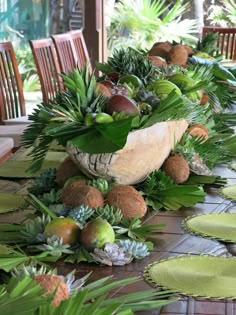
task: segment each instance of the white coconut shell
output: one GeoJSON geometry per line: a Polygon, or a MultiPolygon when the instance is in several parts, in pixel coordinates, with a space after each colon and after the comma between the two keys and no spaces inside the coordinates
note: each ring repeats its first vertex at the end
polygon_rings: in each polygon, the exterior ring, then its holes
{"type": "Polygon", "coordinates": [[[160,168],[165,160],[169,155],[170,151],[174,148],[175,143],[180,140],[188,125],[187,120],[180,120],[178,121],[170,121],[157,123],[147,128],[133,131],[129,133],[126,144],[122,149],[113,153],[97,154],[90,154],[82,152],[72,144],[67,144],[67,152],[78,166],[81,171],[89,177],[101,177],[106,179],[115,181],[118,184],[131,185],[143,181],[147,175],[156,169],[160,168]]]}

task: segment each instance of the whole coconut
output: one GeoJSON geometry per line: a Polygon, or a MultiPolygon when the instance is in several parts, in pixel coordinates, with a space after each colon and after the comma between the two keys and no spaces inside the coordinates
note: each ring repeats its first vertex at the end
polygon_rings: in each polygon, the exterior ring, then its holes
{"type": "Polygon", "coordinates": [[[54,235],[60,238],[62,238],[63,244],[75,245],[74,244],[78,242],[79,234],[81,229],[79,223],[72,219],[73,218],[64,217],[61,217],[54,219],[46,225],[44,232],[44,233],[46,237],[51,237],[54,235]]]}
{"type": "Polygon", "coordinates": [[[57,169],[56,174],[56,182],[62,187],[68,179],[75,176],[82,175],[82,174],[76,165],[70,157],[68,156],[59,166],[57,169]]]}
{"type": "Polygon", "coordinates": [[[93,208],[96,208],[100,206],[103,206],[104,202],[104,199],[102,194],[97,188],[83,184],[82,185],[80,181],[74,181],[66,186],[62,191],[61,201],[67,205],[70,206],[75,207],[83,204],[93,208]]]}
{"type": "Polygon", "coordinates": [[[177,45],[173,46],[168,55],[167,59],[170,63],[182,66],[185,66],[187,62],[188,58],[188,53],[186,49],[181,45],[177,45]]]}
{"type": "Polygon", "coordinates": [[[151,61],[152,64],[157,67],[161,67],[167,65],[166,61],[161,57],[157,56],[147,56],[147,58],[150,62],[151,61]]]}
{"type": "Polygon", "coordinates": [[[163,169],[166,175],[170,177],[173,181],[173,182],[177,184],[184,183],[188,178],[190,174],[190,170],[189,166],[187,162],[182,156],[178,155],[174,155],[167,158],[163,165],[163,169]]]}
{"type": "Polygon", "coordinates": [[[136,189],[131,186],[125,185],[119,185],[114,187],[110,190],[106,196],[106,203],[111,206],[115,207],[120,208],[124,216],[127,217],[131,218],[137,216],[143,217],[146,213],[147,211],[147,207],[145,201],[142,196],[136,189]]]}
{"type": "Polygon", "coordinates": [[[187,45],[181,45],[184,47],[188,54],[188,56],[192,56],[194,53],[193,49],[189,46],[187,45]]]}
{"type": "Polygon", "coordinates": [[[168,54],[172,48],[172,45],[168,42],[158,42],[160,43],[155,43],[149,52],[149,56],[157,56],[161,57],[165,59],[168,57],[168,54]]]}
{"type": "Polygon", "coordinates": [[[203,90],[201,90],[199,91],[200,97],[200,105],[204,105],[209,101],[209,97],[207,93],[203,90]]]}
{"type": "Polygon", "coordinates": [[[193,124],[189,127],[188,132],[191,136],[203,137],[204,137],[206,141],[209,137],[208,129],[204,126],[201,124],[196,124],[198,123],[194,124],[193,124]]]}
{"type": "Polygon", "coordinates": [[[62,300],[65,300],[69,298],[69,291],[67,286],[63,279],[59,276],[55,275],[43,274],[39,274],[41,275],[35,275],[34,278],[38,284],[44,288],[48,293],[45,294],[45,296],[52,294],[56,291],[54,298],[52,302],[53,305],[58,306],[62,300]]]}
{"type": "Polygon", "coordinates": [[[115,235],[114,231],[112,227],[106,220],[99,218],[89,221],[81,232],[80,239],[80,241],[85,248],[90,251],[92,251],[96,248],[101,248],[107,243],[114,243],[115,239],[115,235]]]}

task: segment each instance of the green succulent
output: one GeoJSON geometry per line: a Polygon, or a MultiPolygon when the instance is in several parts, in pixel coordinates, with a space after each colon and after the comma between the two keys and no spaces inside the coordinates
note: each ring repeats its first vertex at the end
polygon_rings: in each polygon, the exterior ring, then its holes
{"type": "Polygon", "coordinates": [[[49,216],[45,216],[44,214],[40,217],[38,217],[29,222],[26,222],[23,228],[23,229],[20,230],[20,239],[30,244],[32,244],[42,242],[45,240],[44,231],[45,227],[51,220],[49,216]]]}
{"type": "Polygon", "coordinates": [[[116,207],[113,207],[109,205],[105,205],[104,207],[97,207],[93,215],[93,218],[95,218],[99,217],[108,221],[111,225],[115,225],[120,223],[123,217],[123,215],[120,209],[116,207]]]}
{"type": "Polygon", "coordinates": [[[50,193],[51,190],[57,188],[57,184],[55,180],[56,178],[56,169],[54,168],[49,168],[41,173],[40,175],[36,177],[31,187],[29,187],[28,191],[32,194],[36,195],[37,196],[42,195],[45,193],[50,193]]]}
{"type": "Polygon", "coordinates": [[[131,253],[133,257],[137,259],[141,259],[149,255],[149,251],[147,246],[146,244],[141,242],[137,242],[133,240],[125,239],[127,240],[119,240],[117,243],[118,246],[122,248],[125,252],[131,253]]]}
{"type": "Polygon", "coordinates": [[[67,216],[70,217],[75,220],[79,222],[81,225],[85,225],[86,221],[90,218],[91,218],[94,213],[95,209],[90,207],[86,205],[80,205],[80,206],[73,208],[69,211],[67,216]]]}

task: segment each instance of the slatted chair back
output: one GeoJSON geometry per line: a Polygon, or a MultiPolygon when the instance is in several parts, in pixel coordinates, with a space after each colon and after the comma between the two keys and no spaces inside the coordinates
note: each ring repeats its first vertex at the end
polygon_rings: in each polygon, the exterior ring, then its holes
{"type": "Polygon", "coordinates": [[[76,53],[74,44],[71,37],[69,33],[62,33],[64,34],[60,34],[51,36],[55,46],[59,63],[61,72],[68,73],[68,71],[72,70],[77,66],[78,62],[77,54],[76,53]]]}
{"type": "Polygon", "coordinates": [[[90,62],[89,56],[86,44],[84,39],[82,30],[73,30],[69,32],[70,35],[74,44],[75,50],[77,56],[78,62],[79,67],[85,67],[86,63],[90,65],[90,70],[92,73],[92,68],[90,62]]]}
{"type": "Polygon", "coordinates": [[[0,124],[3,124],[5,119],[6,120],[20,117],[26,115],[25,103],[23,91],[22,81],[20,76],[17,62],[13,47],[11,42],[0,43],[0,124]]]}
{"type": "Polygon", "coordinates": [[[45,38],[37,40],[31,40],[29,41],[32,51],[40,81],[41,85],[42,93],[44,102],[47,102],[55,97],[56,94],[63,89],[62,80],[60,76],[60,69],[55,49],[53,42],[51,38],[45,38]]]}
{"type": "Polygon", "coordinates": [[[203,37],[209,32],[218,33],[218,42],[217,40],[218,53],[219,53],[224,56],[225,59],[227,59],[235,61],[236,59],[236,28],[229,28],[215,27],[205,26],[203,29],[203,37]]]}

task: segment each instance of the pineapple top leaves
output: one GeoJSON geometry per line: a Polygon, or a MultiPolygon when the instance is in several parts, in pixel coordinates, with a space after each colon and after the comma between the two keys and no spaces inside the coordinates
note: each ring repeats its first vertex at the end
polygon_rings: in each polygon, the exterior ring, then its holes
{"type": "Polygon", "coordinates": [[[155,75],[156,69],[149,60],[145,58],[144,53],[136,50],[130,47],[128,49],[124,49],[114,50],[113,56],[108,58],[107,64],[97,63],[97,68],[101,71],[106,74],[113,72],[118,72],[121,74],[131,74],[135,75],[140,78],[143,83],[146,84],[153,79],[155,75]]]}

